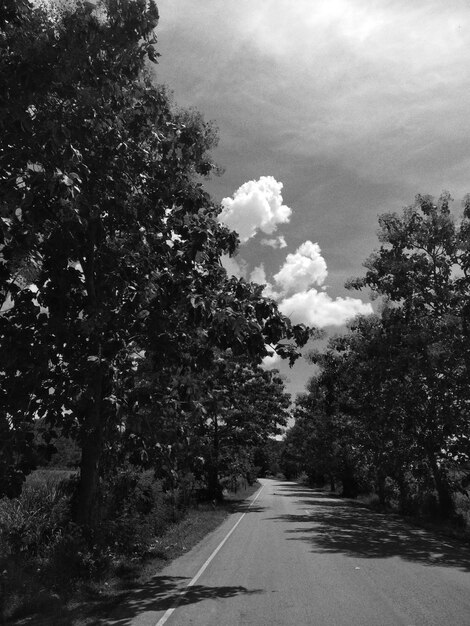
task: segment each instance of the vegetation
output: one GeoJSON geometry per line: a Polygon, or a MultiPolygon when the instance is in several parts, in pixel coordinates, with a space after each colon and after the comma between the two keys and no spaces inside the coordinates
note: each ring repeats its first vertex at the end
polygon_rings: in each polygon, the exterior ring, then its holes
{"type": "Polygon", "coordinates": [[[2,623],[17,623],[24,618],[28,623],[43,624],[95,623],[98,615],[106,619],[112,607],[118,604],[131,588],[145,583],[172,559],[187,551],[224,520],[227,514],[237,509],[239,500],[249,495],[259,487],[256,483],[246,489],[239,480],[236,494],[227,491],[225,502],[217,507],[210,503],[202,503],[185,510],[179,504],[175,509],[173,495],[164,489],[151,471],[142,473],[128,466],[106,482],[105,513],[95,528],[82,528],[70,522],[69,501],[74,478],[68,470],[38,470],[29,475],[19,498],[0,500],[0,518],[2,538],[0,545],[2,623]]]}
{"type": "Polygon", "coordinates": [[[403,512],[428,512],[449,519],[456,518],[456,502],[468,497],[467,489],[470,478],[469,366],[470,362],[469,319],[470,268],[469,264],[470,200],[465,200],[463,217],[457,226],[450,213],[448,193],[435,202],[431,197],[418,196],[414,205],[404,210],[403,215],[387,214],[379,218],[381,248],[366,261],[367,275],[350,283],[353,288],[370,287],[380,299],[380,313],[351,321],[346,335],[332,338],[325,353],[312,355],[312,360],[320,366],[320,373],[310,381],[307,393],[298,398],[295,409],[296,423],[287,436],[283,453],[283,469],[289,476],[305,470],[312,481],[330,479],[333,490],[340,481],[344,496],[353,497],[362,492],[375,491],[384,506],[395,500],[403,512]]]}
{"type": "Polygon", "coordinates": [[[260,286],[226,275],[220,257],[236,252],[237,236],[216,220],[220,210],[203,189],[203,178],[218,172],[209,154],[216,141],[216,131],[196,112],[176,109],[165,87],[153,84],[148,67],[157,60],[155,30],[159,15],[153,0],[109,0],[42,5],[24,0],[8,0],[0,7],[0,128],[2,132],[0,214],[0,469],[1,570],[9,581],[41,577],[51,586],[63,583],[65,566],[69,580],[99,577],[113,559],[145,555],[153,538],[198,498],[221,499],[224,485],[255,479],[254,453],[287,422],[288,400],[278,374],[261,370],[262,359],[274,351],[293,362],[311,333],[281,315],[273,301],[262,297],[260,286]],[[39,465],[56,465],[59,457],[75,472],[60,483],[38,486],[24,480],[39,465]]]}
{"type": "Polygon", "coordinates": [[[159,18],[153,1],[109,0],[96,7],[89,2],[53,13],[25,2],[9,2],[2,8],[2,79],[4,83],[1,119],[5,148],[2,154],[1,239],[0,290],[4,304],[0,318],[0,334],[4,356],[0,378],[2,446],[1,494],[18,495],[25,476],[34,466],[38,445],[33,433],[37,417],[43,420],[43,439],[49,445],[58,435],[76,441],[82,454],[73,520],[82,525],[92,523],[101,475],[127,461],[156,469],[170,482],[181,479],[179,472],[196,471],[196,449],[215,426],[214,415],[223,421],[234,445],[236,431],[252,429],[247,438],[256,445],[285,421],[285,399],[278,378],[258,368],[269,346],[292,361],[310,334],[304,326],[292,326],[261,293],[261,287],[228,276],[220,264],[221,255],[235,252],[237,237],[216,220],[219,209],[204,191],[200,179],[215,170],[208,153],[215,140],[214,130],[197,113],[175,110],[164,88],[151,84],[145,60],[156,61],[154,29],[159,18]],[[252,409],[256,428],[233,409],[238,388],[245,412],[252,409]],[[262,393],[273,398],[270,413],[258,407],[262,393]]]}
{"type": "Polygon", "coordinates": [[[290,402],[277,371],[263,371],[262,359],[275,352],[292,364],[313,332],[302,325],[293,325],[262,292],[262,287],[227,275],[220,259],[237,251],[237,236],[217,220],[220,209],[203,189],[204,178],[218,171],[209,154],[217,139],[214,128],[196,112],[177,109],[166,88],[153,83],[148,65],[158,60],[155,35],[159,14],[153,0],[107,0],[67,3],[55,9],[25,0],[5,0],[0,7],[0,290],[0,582],[5,612],[37,609],[70,580],[70,589],[129,569],[129,564],[162,555],[159,541],[182,523],[187,510],[203,501],[212,510],[230,488],[282,470],[288,478],[305,471],[312,482],[328,480],[333,491],[340,483],[345,497],[375,490],[383,506],[397,500],[402,511],[433,511],[455,520],[470,479],[469,375],[470,371],[470,199],[458,226],[451,217],[448,194],[436,201],[422,196],[400,216],[387,214],[380,218],[381,249],[368,259],[366,276],[351,282],[351,288],[369,287],[380,299],[379,313],[351,321],[347,334],[332,338],[325,353],[310,356],[321,370],[295,404],[295,423],[282,443],[274,439],[287,424],[290,402]]]}

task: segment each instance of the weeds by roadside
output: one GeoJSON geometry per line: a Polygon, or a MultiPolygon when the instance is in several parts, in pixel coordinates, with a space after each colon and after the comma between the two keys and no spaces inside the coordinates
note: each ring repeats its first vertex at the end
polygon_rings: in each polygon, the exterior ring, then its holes
{"type": "Polygon", "coordinates": [[[104,513],[103,521],[92,531],[85,532],[70,522],[70,503],[74,478],[71,472],[42,472],[31,476],[20,497],[13,500],[0,499],[0,546],[1,624],[59,625],[92,623],[85,615],[105,604],[113,603],[126,590],[147,580],[170,561],[189,549],[220,524],[241,500],[257,489],[258,485],[243,489],[236,494],[228,494],[224,504],[217,506],[211,502],[188,508],[175,504],[174,493],[169,498],[151,472],[138,472],[128,469],[113,477],[107,487],[102,505],[104,513]]]}

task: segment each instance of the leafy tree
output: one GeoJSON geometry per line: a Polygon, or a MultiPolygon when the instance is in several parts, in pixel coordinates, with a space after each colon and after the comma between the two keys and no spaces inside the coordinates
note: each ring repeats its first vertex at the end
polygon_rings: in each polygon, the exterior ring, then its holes
{"type": "Polygon", "coordinates": [[[130,458],[133,462],[155,467],[172,487],[176,487],[179,477],[190,474],[205,485],[210,499],[219,499],[222,493],[221,481],[235,483],[238,477],[246,477],[253,473],[253,455],[256,448],[264,443],[286,423],[290,397],[284,392],[282,380],[273,372],[265,371],[245,356],[234,356],[232,349],[216,350],[217,355],[211,363],[193,370],[180,370],[168,375],[166,392],[162,394],[162,384],[155,385],[155,371],[150,369],[148,382],[135,389],[134,396],[133,418],[126,427],[127,448],[133,450],[130,458]]]}
{"type": "Polygon", "coordinates": [[[255,466],[258,470],[258,475],[261,476],[272,475],[276,476],[282,472],[281,465],[281,457],[283,449],[283,441],[278,438],[270,438],[255,450],[253,461],[255,466]]]}
{"type": "Polygon", "coordinates": [[[463,220],[457,228],[450,212],[450,195],[444,193],[436,203],[431,196],[417,196],[415,204],[405,209],[402,216],[387,214],[381,216],[379,236],[383,244],[379,251],[373,254],[364,265],[369,269],[364,278],[352,282],[353,287],[369,286],[378,294],[388,299],[393,309],[387,324],[393,326],[400,337],[401,361],[406,360],[407,380],[399,388],[411,431],[432,473],[439,498],[442,514],[450,515],[453,508],[448,472],[454,461],[468,457],[468,386],[466,382],[469,373],[468,280],[468,228],[470,212],[468,199],[465,203],[463,220]]]}
{"type": "Polygon", "coordinates": [[[254,453],[259,446],[268,442],[269,438],[281,433],[281,429],[287,422],[290,397],[284,390],[283,382],[275,371],[264,371],[258,366],[253,366],[237,359],[236,361],[222,360],[216,365],[219,371],[214,380],[216,381],[208,404],[205,423],[208,428],[204,450],[205,468],[210,494],[220,498],[221,494],[220,485],[220,478],[233,479],[242,476],[250,481],[254,480],[254,453]]]}
{"type": "MultiPolygon", "coordinates": [[[[5,4],[0,14],[1,46],[0,124],[4,141],[1,155],[0,236],[0,293],[4,303],[0,320],[0,340],[5,357],[0,374],[0,393],[4,492],[15,494],[32,464],[29,460],[34,416],[46,418],[51,438],[58,431],[77,440],[81,449],[80,481],[75,506],[75,519],[82,524],[92,521],[100,475],[113,458],[136,451],[128,441],[140,430],[139,394],[151,396],[151,405],[170,423],[185,407],[191,374],[199,367],[210,367],[216,349],[229,349],[258,363],[266,353],[266,342],[274,345],[282,356],[296,359],[296,346],[305,343],[309,332],[280,315],[274,304],[261,298],[261,288],[227,277],[220,265],[220,255],[235,252],[236,236],[216,221],[218,210],[202,188],[201,179],[215,169],[208,152],[216,140],[214,130],[196,113],[175,110],[165,89],[152,84],[145,63],[156,60],[154,29],[159,18],[155,3],[142,0],[105,0],[96,7],[86,2],[54,14],[27,2],[5,4]]],[[[141,457],[151,444],[135,435],[141,457]]]]}

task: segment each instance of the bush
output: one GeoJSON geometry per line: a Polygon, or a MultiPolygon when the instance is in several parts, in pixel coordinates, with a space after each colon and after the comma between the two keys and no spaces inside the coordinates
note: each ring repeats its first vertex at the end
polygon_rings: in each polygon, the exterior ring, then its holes
{"type": "Polygon", "coordinates": [[[29,477],[20,496],[11,500],[6,498],[0,499],[0,554],[1,590],[0,617],[7,616],[46,597],[44,587],[52,587],[56,579],[62,587],[69,578],[62,567],[62,578],[57,579],[53,556],[64,537],[64,530],[69,522],[71,488],[69,479],[64,479],[63,474],[34,473],[29,477]]]}
{"type": "Polygon", "coordinates": [[[25,553],[30,557],[41,557],[49,550],[50,546],[61,533],[69,518],[69,488],[66,481],[59,482],[53,480],[40,483],[27,482],[20,496],[14,499],[3,498],[0,502],[0,557],[5,558],[11,555],[25,553]]]}
{"type": "Polygon", "coordinates": [[[39,470],[29,477],[19,498],[0,500],[0,618],[19,614],[48,604],[50,598],[65,596],[81,581],[91,582],[102,579],[106,574],[115,572],[123,562],[137,561],[149,553],[157,535],[161,535],[172,522],[182,517],[183,508],[180,504],[186,496],[181,489],[170,494],[163,491],[162,481],[156,480],[152,471],[143,472],[129,466],[120,470],[101,482],[101,518],[95,527],[84,529],[72,523],[70,516],[71,500],[76,484],[76,476],[68,471],[39,470]]]}
{"type": "Polygon", "coordinates": [[[141,556],[145,554],[156,536],[160,535],[170,523],[182,515],[175,514],[175,505],[170,494],[164,493],[161,481],[156,480],[152,471],[142,472],[131,467],[122,469],[107,480],[102,487],[102,491],[106,494],[103,500],[102,509],[102,519],[96,530],[94,541],[101,546],[101,551],[106,551],[113,556],[118,555],[141,556]]]}

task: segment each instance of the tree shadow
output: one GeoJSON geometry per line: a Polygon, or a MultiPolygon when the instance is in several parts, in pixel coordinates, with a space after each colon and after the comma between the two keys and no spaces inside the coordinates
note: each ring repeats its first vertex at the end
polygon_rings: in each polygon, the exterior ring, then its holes
{"type": "Polygon", "coordinates": [[[354,558],[374,559],[398,557],[408,561],[430,566],[441,566],[457,568],[470,573],[470,546],[457,540],[451,539],[438,532],[433,532],[410,526],[404,519],[394,514],[384,514],[369,510],[359,503],[339,499],[328,494],[302,488],[291,488],[282,495],[296,499],[296,504],[304,509],[301,513],[279,516],[275,519],[293,524],[285,530],[289,539],[307,542],[314,553],[340,553],[354,558]]]}
{"type": "Polygon", "coordinates": [[[230,512],[237,513],[247,513],[262,512],[266,510],[266,507],[259,505],[250,506],[250,502],[246,502],[241,501],[241,502],[234,505],[230,507],[230,512]]]}
{"type": "Polygon", "coordinates": [[[257,589],[250,590],[242,586],[215,586],[195,585],[187,587],[190,578],[175,576],[160,576],[156,575],[141,588],[130,593],[121,594],[118,598],[113,598],[110,602],[99,607],[99,613],[94,609],[95,620],[88,622],[91,626],[128,626],[137,615],[151,611],[160,612],[176,606],[183,606],[200,602],[207,599],[226,599],[242,594],[249,595],[263,593],[263,590],[257,589]]]}
{"type": "MultiPolygon", "coordinates": [[[[107,598],[100,596],[94,598],[90,597],[85,601],[74,603],[73,607],[61,605],[54,610],[52,606],[43,612],[36,612],[19,621],[9,621],[4,624],[20,624],[24,626],[72,626],[78,622],[85,623],[89,626],[129,626],[136,617],[142,613],[154,611],[161,612],[173,607],[194,604],[207,599],[228,599],[242,594],[249,595],[264,593],[263,589],[254,589],[250,590],[243,586],[213,586],[195,585],[187,587],[190,578],[175,576],[161,576],[157,575],[139,589],[127,590],[107,598]]],[[[0,615],[0,624],[4,623],[0,615]]]]}

